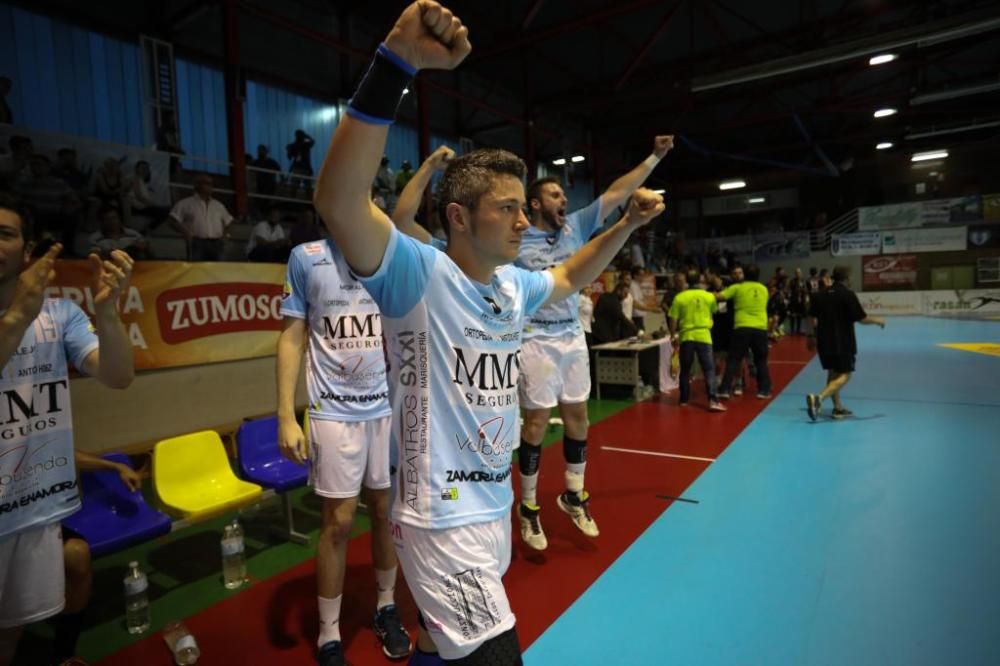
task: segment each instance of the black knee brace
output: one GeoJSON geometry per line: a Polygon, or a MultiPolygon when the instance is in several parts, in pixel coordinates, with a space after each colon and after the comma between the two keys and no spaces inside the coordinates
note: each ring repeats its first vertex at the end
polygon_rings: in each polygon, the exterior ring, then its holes
{"type": "Polygon", "coordinates": [[[565,436],[563,441],[564,455],[566,462],[576,464],[582,463],[586,462],[586,453],[587,441],[574,439],[565,436]]]}
{"type": "Polygon", "coordinates": [[[539,445],[535,445],[528,443],[522,439],[518,453],[519,463],[519,467],[521,474],[529,476],[536,474],[539,468],[542,447],[539,445]]]}

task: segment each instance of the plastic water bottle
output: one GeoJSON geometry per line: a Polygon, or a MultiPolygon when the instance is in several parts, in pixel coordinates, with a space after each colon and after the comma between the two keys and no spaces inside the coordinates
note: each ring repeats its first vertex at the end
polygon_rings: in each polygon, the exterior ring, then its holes
{"type": "Polygon", "coordinates": [[[140,569],[137,561],[131,561],[129,565],[129,571],[124,580],[124,584],[126,600],[126,624],[129,634],[142,634],[150,629],[150,612],[147,592],[148,584],[146,575],[140,569]]]}
{"type": "Polygon", "coordinates": [[[232,523],[225,526],[221,543],[224,585],[228,589],[234,589],[240,587],[245,582],[247,574],[245,560],[243,530],[235,518],[232,523]]]}
{"type": "Polygon", "coordinates": [[[164,639],[174,656],[175,663],[180,666],[195,664],[200,656],[200,652],[193,636],[182,622],[173,622],[164,627],[163,634],[164,639]]]}

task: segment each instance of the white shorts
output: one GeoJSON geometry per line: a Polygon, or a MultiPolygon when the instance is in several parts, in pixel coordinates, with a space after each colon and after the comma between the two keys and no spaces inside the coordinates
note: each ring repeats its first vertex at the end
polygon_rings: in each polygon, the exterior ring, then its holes
{"type": "Polygon", "coordinates": [[[591,387],[589,356],[585,336],[581,334],[572,338],[565,337],[553,338],[531,338],[523,342],[521,352],[519,393],[521,406],[526,409],[552,408],[559,404],[572,404],[584,402],[589,398],[591,387]]]}
{"type": "Polygon", "coordinates": [[[310,483],[318,496],[333,498],[347,498],[357,496],[362,486],[374,490],[388,489],[391,484],[389,456],[390,416],[365,421],[349,422],[310,418],[309,425],[310,453],[310,483]]]}
{"type": "Polygon", "coordinates": [[[57,522],[27,530],[0,540],[0,628],[18,627],[56,615],[63,610],[65,603],[65,579],[62,532],[61,524],[57,522]]]}
{"type": "Polygon", "coordinates": [[[469,655],[485,642],[511,629],[516,623],[501,579],[510,564],[511,554],[511,518],[505,517],[494,521],[438,530],[417,528],[394,521],[390,525],[398,558],[407,583],[428,630],[442,658],[457,659],[469,655]]]}

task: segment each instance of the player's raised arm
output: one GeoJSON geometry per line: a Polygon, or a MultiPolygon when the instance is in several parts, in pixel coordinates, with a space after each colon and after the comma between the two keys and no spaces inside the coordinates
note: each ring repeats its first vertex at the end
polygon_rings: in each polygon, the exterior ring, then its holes
{"type": "Polygon", "coordinates": [[[444,170],[447,165],[455,156],[455,152],[447,146],[442,145],[429,156],[411,178],[401,192],[395,209],[392,214],[392,220],[400,231],[424,243],[428,243],[432,239],[430,232],[416,222],[415,217],[423,197],[424,192],[431,181],[435,172],[444,170]]]}
{"type": "Polygon", "coordinates": [[[371,184],[377,172],[391,124],[404,91],[420,69],[454,69],[471,51],[467,29],[449,10],[430,0],[419,0],[405,9],[377,52],[368,71],[350,102],[346,117],[337,127],[320,172],[314,197],[314,204],[324,221],[332,238],[354,270],[361,275],[371,275],[380,265],[391,229],[391,222],[370,200],[371,184]]]}
{"type": "Polygon", "coordinates": [[[627,214],[606,232],[598,236],[585,245],[565,262],[551,270],[554,280],[553,290],[547,302],[557,302],[566,298],[578,291],[584,286],[591,283],[608,265],[634,230],[646,224],[665,210],[662,196],[646,189],[640,189],[635,192],[627,214]]]}

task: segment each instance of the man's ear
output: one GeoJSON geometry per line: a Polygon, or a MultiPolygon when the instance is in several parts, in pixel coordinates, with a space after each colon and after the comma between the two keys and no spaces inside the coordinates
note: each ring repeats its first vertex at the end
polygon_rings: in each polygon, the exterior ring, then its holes
{"type": "Polygon", "coordinates": [[[457,230],[467,231],[469,225],[469,212],[467,208],[455,202],[450,202],[446,207],[445,212],[448,224],[450,225],[450,230],[453,234],[457,230]]]}

